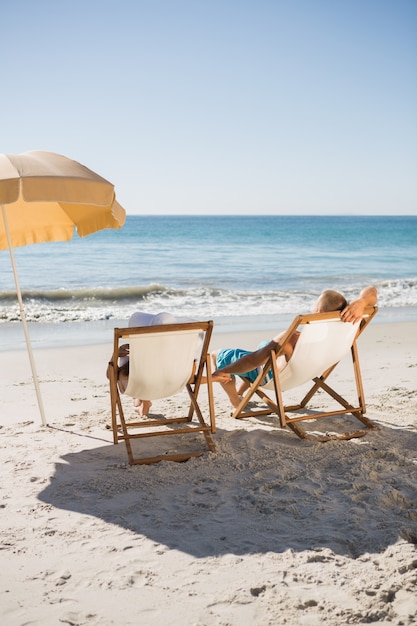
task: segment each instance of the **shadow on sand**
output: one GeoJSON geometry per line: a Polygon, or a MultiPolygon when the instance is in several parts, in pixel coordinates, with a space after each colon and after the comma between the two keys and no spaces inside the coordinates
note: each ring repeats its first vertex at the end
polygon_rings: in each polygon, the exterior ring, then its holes
{"type": "Polygon", "coordinates": [[[249,430],[219,431],[216,437],[218,452],[182,463],[163,462],[155,465],[130,467],[127,463],[124,445],[106,445],[63,456],[49,485],[39,494],[39,499],[56,507],[95,517],[166,546],[199,557],[222,555],[228,553],[237,555],[328,548],[334,552],[355,558],[367,552],[380,552],[400,538],[417,544],[417,459],[417,432],[413,430],[382,426],[360,440],[314,444],[299,439],[292,433],[278,429],[270,431],[259,428],[249,430]]]}

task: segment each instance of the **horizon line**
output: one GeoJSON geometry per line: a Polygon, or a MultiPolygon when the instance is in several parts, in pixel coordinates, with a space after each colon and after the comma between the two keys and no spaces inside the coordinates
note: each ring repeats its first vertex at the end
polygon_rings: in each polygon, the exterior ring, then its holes
{"type": "Polygon", "coordinates": [[[340,214],[330,213],[316,213],[312,214],[308,213],[295,213],[297,214],[289,213],[245,213],[241,214],[235,213],[156,213],[128,213],[126,210],[126,216],[157,217],[241,217],[239,218],[246,217],[354,217],[358,218],[365,217],[417,217],[417,214],[407,213],[401,214],[395,213],[383,214],[365,213],[360,214],[352,213],[344,213],[340,214]]]}

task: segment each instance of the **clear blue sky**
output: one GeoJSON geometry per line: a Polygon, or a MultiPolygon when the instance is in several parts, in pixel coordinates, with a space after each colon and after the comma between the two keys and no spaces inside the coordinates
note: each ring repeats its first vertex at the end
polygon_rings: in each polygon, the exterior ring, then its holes
{"type": "Polygon", "coordinates": [[[118,199],[130,214],[417,214],[417,0],[181,0],[14,0],[0,5],[1,124],[0,152],[15,153],[38,149],[62,153],[84,164],[115,183],[118,199]]]}

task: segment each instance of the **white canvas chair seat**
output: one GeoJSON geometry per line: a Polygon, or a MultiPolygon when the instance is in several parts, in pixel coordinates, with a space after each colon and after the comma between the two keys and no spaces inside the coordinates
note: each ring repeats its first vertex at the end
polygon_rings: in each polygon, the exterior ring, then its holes
{"type": "Polygon", "coordinates": [[[201,339],[199,330],[191,329],[173,331],[143,333],[129,337],[130,352],[129,379],[125,394],[133,398],[145,398],[149,400],[155,400],[165,398],[179,393],[186,385],[191,377],[195,359],[199,358],[198,347],[201,352],[201,339]]]}
{"type": "MultiPolygon", "coordinates": [[[[338,319],[312,322],[305,325],[295,347],[292,357],[280,370],[279,376],[281,391],[285,391],[302,385],[320,375],[333,364],[337,363],[348,354],[358,329],[359,324],[344,323],[338,319]]],[[[263,388],[273,389],[274,382],[273,377],[263,388]]]]}
{"type": "Polygon", "coordinates": [[[112,424],[114,443],[124,439],[130,464],[152,463],[162,460],[184,461],[193,456],[200,456],[203,451],[188,451],[146,456],[138,456],[133,453],[132,440],[165,435],[173,435],[202,434],[210,451],[216,451],[211,435],[215,430],[215,421],[209,352],[209,344],[213,326],[213,321],[118,329],[114,329],[114,349],[111,364],[110,383],[112,414],[112,424]],[[119,345],[122,341],[129,343],[129,376],[124,396],[152,401],[173,396],[186,389],[191,400],[187,415],[175,417],[141,417],[134,421],[126,421],[124,413],[123,403],[117,379],[117,365],[119,345]],[[203,377],[206,383],[209,419],[204,419],[198,399],[203,377]],[[198,420],[193,422],[194,415],[198,420]]]}
{"type": "MultiPolygon", "coordinates": [[[[301,437],[311,438],[298,426],[297,422],[339,415],[352,414],[368,429],[375,427],[365,415],[366,409],[361,377],[356,340],[377,312],[377,307],[368,307],[361,321],[356,324],[346,323],[341,320],[339,312],[305,315],[296,317],[283,338],[280,347],[271,354],[257,378],[251,385],[233,414],[236,419],[275,412],[278,416],[282,427],[289,426],[301,437]],[[337,364],[351,353],[357,396],[356,404],[351,404],[327,384],[326,380],[337,364]],[[319,389],[324,391],[343,407],[336,410],[318,411],[289,416],[288,413],[303,410],[319,389]],[[290,406],[284,405],[282,393],[298,387],[312,381],[312,387],[298,404],[290,406]],[[302,329],[290,360],[286,363],[283,355],[286,344],[295,331],[302,329]],[[245,408],[255,393],[266,403],[267,408],[254,410],[245,412],[245,408]],[[267,390],[273,390],[275,398],[270,397],[267,390]],[[269,374],[269,379],[266,384],[262,384],[269,374]]],[[[362,436],[367,431],[362,428],[348,433],[316,436],[314,440],[327,440],[333,438],[345,439],[362,436]]]]}

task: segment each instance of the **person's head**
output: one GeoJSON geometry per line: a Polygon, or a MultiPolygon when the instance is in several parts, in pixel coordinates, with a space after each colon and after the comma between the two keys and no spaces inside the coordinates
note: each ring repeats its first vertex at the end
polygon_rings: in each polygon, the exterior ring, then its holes
{"type": "Polygon", "coordinates": [[[327,312],[337,311],[341,311],[347,306],[347,302],[343,295],[336,291],[332,290],[324,290],[321,294],[317,300],[314,307],[314,313],[327,312]]]}

